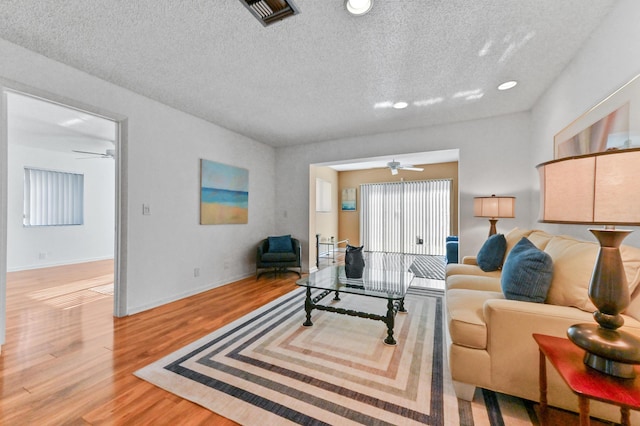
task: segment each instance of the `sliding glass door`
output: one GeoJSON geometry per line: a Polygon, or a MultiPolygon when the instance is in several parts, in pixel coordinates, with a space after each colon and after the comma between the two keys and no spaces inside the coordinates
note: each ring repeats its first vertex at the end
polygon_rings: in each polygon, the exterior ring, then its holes
{"type": "Polygon", "coordinates": [[[445,238],[450,234],[451,212],[451,179],[440,179],[436,180],[365,184],[361,185],[361,200],[360,235],[366,251],[410,254],[445,255],[445,238]]]}

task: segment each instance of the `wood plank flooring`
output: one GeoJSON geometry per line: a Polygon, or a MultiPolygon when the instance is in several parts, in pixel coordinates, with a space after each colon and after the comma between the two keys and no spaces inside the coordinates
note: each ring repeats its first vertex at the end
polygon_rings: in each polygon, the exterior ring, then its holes
{"type": "MultiPolygon", "coordinates": [[[[75,265],[8,273],[7,278],[7,338],[0,357],[0,425],[231,425],[236,423],[134,377],[133,372],[296,288],[297,274],[288,274],[276,278],[266,274],[257,281],[252,277],[144,312],[124,318],[113,318],[113,297],[90,289],[98,290],[112,281],[113,261],[101,261],[75,265]]],[[[562,410],[551,409],[551,424],[578,425],[578,416],[562,410]]],[[[430,280],[414,281],[413,285],[442,286],[442,282],[430,280]]],[[[606,424],[595,421],[594,425],[606,424]]]]}
{"type": "Polygon", "coordinates": [[[206,424],[226,425],[234,423],[199,406],[175,396],[133,376],[133,372],[294,289],[297,275],[288,273],[276,279],[266,275],[257,281],[253,277],[126,318],[113,318],[113,297],[88,289],[102,286],[112,279],[113,261],[102,261],[83,264],[9,273],[7,277],[7,338],[0,357],[0,425],[41,425],[206,424]]]}

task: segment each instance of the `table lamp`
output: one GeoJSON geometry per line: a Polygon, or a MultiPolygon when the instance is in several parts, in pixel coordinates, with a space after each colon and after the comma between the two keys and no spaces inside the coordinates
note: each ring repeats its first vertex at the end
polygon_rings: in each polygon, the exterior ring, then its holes
{"type": "Polygon", "coordinates": [[[589,229],[597,237],[600,246],[587,294],[598,310],[593,314],[597,324],[577,324],[570,327],[567,332],[569,339],[586,351],[584,360],[585,364],[601,372],[618,377],[631,378],[635,376],[633,364],[640,364],[640,338],[619,329],[625,321],[620,314],[630,303],[629,290],[619,248],[623,240],[631,231],[615,229],[615,225],[640,225],[640,149],[623,149],[560,159],[537,165],[540,177],[540,221],[552,223],[606,225],[601,229],[589,229]]]}
{"type": "Polygon", "coordinates": [[[498,218],[515,218],[515,197],[498,197],[494,194],[489,197],[474,197],[474,217],[484,217],[489,218],[490,224],[489,237],[497,233],[496,226],[498,218]]]}

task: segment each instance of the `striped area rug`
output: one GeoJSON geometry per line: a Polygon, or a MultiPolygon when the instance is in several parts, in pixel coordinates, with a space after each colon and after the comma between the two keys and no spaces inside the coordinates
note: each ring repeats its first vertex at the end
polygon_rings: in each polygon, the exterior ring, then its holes
{"type": "Polygon", "coordinates": [[[438,280],[445,280],[445,256],[416,255],[416,256],[408,270],[412,271],[417,277],[438,280]]]}
{"type": "MultiPolygon", "coordinates": [[[[491,392],[478,390],[473,402],[458,400],[455,396],[448,370],[443,340],[443,292],[424,289],[411,289],[405,300],[408,313],[397,315],[395,328],[396,346],[385,346],[386,327],[383,322],[320,311],[312,312],[313,327],[304,327],[304,291],[300,288],[135,373],[139,377],[239,423],[249,425],[296,424],[313,425],[329,424],[406,425],[417,424],[442,425],[537,424],[531,403],[491,392]]],[[[331,302],[344,308],[383,314],[386,310],[386,300],[343,294],[340,302],[331,302]]]]}

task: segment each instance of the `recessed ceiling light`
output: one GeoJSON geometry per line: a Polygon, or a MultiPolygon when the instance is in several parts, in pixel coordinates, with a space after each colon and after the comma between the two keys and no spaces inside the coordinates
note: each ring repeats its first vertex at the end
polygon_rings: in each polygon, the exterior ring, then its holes
{"type": "Polygon", "coordinates": [[[348,12],[356,16],[361,16],[365,14],[371,10],[372,6],[372,0],[345,0],[345,6],[348,12]]]}
{"type": "Polygon", "coordinates": [[[396,102],[393,104],[393,108],[396,109],[403,109],[407,107],[408,105],[408,103],[403,101],[399,101],[401,102],[396,102]]]}
{"type": "Polygon", "coordinates": [[[498,86],[498,90],[502,90],[502,91],[510,89],[514,87],[518,84],[518,82],[514,80],[513,80],[502,83],[498,86]]]}

